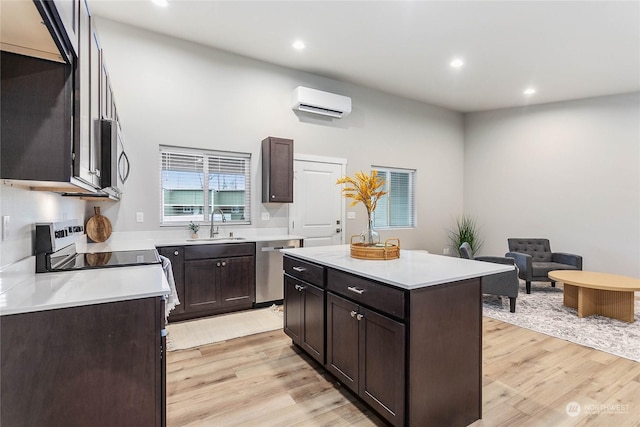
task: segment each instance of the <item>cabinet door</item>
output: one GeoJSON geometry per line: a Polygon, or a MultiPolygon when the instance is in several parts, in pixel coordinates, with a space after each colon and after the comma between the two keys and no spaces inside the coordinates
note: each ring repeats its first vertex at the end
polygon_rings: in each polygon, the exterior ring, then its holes
{"type": "Polygon", "coordinates": [[[2,337],[0,392],[2,407],[0,414],[0,426],[161,426],[161,409],[165,404],[162,396],[161,335],[163,312],[161,299],[156,297],[4,316],[0,324],[0,333],[2,337]]]}
{"type": "Polygon", "coordinates": [[[405,325],[377,313],[359,306],[358,311],[360,315],[359,356],[359,375],[358,394],[380,414],[394,425],[400,425],[404,424],[405,394],[405,325]]]}
{"type": "Polygon", "coordinates": [[[248,256],[246,257],[235,257],[218,260],[216,265],[220,264],[218,268],[220,275],[219,283],[221,303],[223,306],[242,305],[252,306],[255,299],[255,266],[254,257],[248,256]]]}
{"type": "Polygon", "coordinates": [[[91,184],[98,188],[101,187],[100,173],[101,163],[101,141],[100,102],[101,98],[100,93],[102,72],[101,61],[101,51],[95,30],[94,18],[90,17],[91,40],[90,59],[90,143],[89,148],[90,160],[90,164],[92,179],[91,184]]]}
{"type": "Polygon", "coordinates": [[[262,142],[263,172],[263,203],[272,202],[293,203],[293,140],[287,139],[269,137],[262,142]]]}
{"type": "Polygon", "coordinates": [[[326,317],[327,327],[327,355],[326,368],[353,392],[358,393],[359,361],[358,349],[359,341],[359,323],[356,317],[358,306],[347,300],[327,292],[327,313],[326,317]]]}
{"type": "Polygon", "coordinates": [[[90,60],[90,53],[92,41],[89,13],[85,1],[80,1],[78,50],[79,50],[76,70],[75,95],[75,121],[76,136],[74,139],[74,175],[87,183],[92,183],[92,178],[90,160],[90,139],[91,135],[90,128],[90,95],[90,75],[91,71],[90,60]]]}
{"type": "Polygon", "coordinates": [[[185,296],[184,285],[184,251],[182,247],[178,246],[174,247],[161,247],[157,248],[159,254],[169,258],[172,264],[172,268],[176,289],[180,303],[171,312],[169,318],[170,320],[174,314],[175,315],[184,313],[185,309],[184,294],[185,296]]]}
{"type": "Polygon", "coordinates": [[[185,261],[185,285],[184,308],[187,311],[192,311],[205,310],[220,307],[220,300],[219,287],[217,283],[218,277],[218,270],[221,265],[221,260],[216,259],[212,260],[205,260],[185,261]]]}
{"type": "Polygon", "coordinates": [[[302,334],[301,347],[306,350],[309,354],[322,364],[325,362],[324,346],[325,332],[325,319],[324,296],[324,291],[321,289],[309,284],[304,284],[302,295],[303,295],[302,316],[303,320],[302,325],[302,334]]]}
{"type": "Polygon", "coordinates": [[[304,285],[301,282],[286,275],[284,277],[284,331],[296,344],[300,344],[302,331],[302,307],[303,295],[299,288],[304,285]]]}

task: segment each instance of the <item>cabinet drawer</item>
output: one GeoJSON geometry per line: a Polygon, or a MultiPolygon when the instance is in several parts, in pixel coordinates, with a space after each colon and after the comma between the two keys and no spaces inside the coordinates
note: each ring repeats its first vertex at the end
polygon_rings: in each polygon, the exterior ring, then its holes
{"type": "Polygon", "coordinates": [[[284,272],[289,275],[314,285],[324,288],[325,269],[321,266],[298,259],[286,256],[283,259],[284,272]]]}
{"type": "Polygon", "coordinates": [[[405,300],[404,291],[359,277],[348,274],[329,268],[327,272],[327,289],[346,297],[358,303],[364,304],[372,308],[389,314],[402,319],[405,315],[405,300]]]}
{"type": "Polygon", "coordinates": [[[185,260],[189,260],[206,259],[226,257],[245,256],[251,256],[255,255],[255,243],[234,243],[232,244],[218,244],[185,246],[185,260]]]}

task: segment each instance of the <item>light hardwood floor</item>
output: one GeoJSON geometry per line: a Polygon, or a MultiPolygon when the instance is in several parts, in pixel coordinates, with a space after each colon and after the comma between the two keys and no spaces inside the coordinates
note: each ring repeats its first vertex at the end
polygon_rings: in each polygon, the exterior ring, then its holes
{"type": "MultiPolygon", "coordinates": [[[[168,427],[197,426],[380,426],[385,425],[373,413],[341,387],[314,362],[291,344],[291,340],[279,330],[209,345],[194,349],[169,352],[167,368],[167,423],[168,427]]],[[[488,318],[483,319],[483,419],[473,423],[472,427],[495,426],[640,426],[640,363],[635,362],[488,318]],[[575,401],[580,412],[575,416],[569,416],[566,407],[575,401]]]]}

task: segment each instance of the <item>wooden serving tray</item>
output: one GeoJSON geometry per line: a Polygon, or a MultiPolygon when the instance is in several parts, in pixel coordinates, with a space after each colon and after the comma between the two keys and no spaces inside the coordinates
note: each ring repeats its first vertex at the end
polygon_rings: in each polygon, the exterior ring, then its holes
{"type": "Polygon", "coordinates": [[[381,243],[374,246],[365,246],[361,243],[354,243],[353,240],[360,237],[358,234],[351,237],[350,250],[350,257],[365,260],[387,260],[398,259],[400,256],[400,242],[398,238],[392,238],[386,239],[384,243],[381,243]],[[396,242],[394,244],[390,242],[396,242]]]}

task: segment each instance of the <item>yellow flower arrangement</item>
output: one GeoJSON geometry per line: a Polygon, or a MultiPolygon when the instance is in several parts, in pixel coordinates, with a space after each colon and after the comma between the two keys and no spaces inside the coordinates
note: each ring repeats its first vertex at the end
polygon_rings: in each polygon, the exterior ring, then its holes
{"type": "Polygon", "coordinates": [[[349,206],[354,206],[359,202],[364,204],[367,211],[369,225],[371,222],[371,213],[375,210],[378,200],[387,193],[380,189],[384,184],[384,180],[378,176],[376,170],[372,170],[371,176],[362,171],[355,173],[355,179],[348,176],[338,179],[336,184],[349,184],[342,189],[343,197],[354,199],[349,206]]]}

